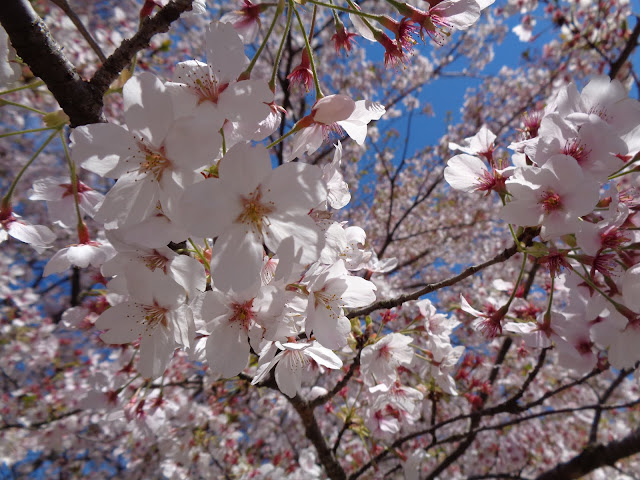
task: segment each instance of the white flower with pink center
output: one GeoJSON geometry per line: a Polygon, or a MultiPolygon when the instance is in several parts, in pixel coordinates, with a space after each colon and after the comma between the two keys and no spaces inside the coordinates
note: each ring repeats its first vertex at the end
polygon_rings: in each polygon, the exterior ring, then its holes
{"type": "Polygon", "coordinates": [[[52,242],[56,239],[56,236],[48,227],[40,225],[33,225],[21,219],[20,215],[13,213],[11,206],[0,208],[0,243],[4,242],[10,236],[18,240],[31,245],[39,252],[49,247],[52,242]]]}
{"type": "Polygon", "coordinates": [[[609,124],[618,135],[625,134],[640,124],[640,102],[628,97],[628,93],[618,80],[612,80],[606,75],[600,75],[591,79],[579,94],[576,86],[572,83],[559,93],[557,101],[557,109],[561,116],[578,125],[582,125],[588,122],[597,123],[603,121],[609,124]]]}
{"type": "Polygon", "coordinates": [[[343,363],[335,353],[316,342],[316,341],[302,343],[292,342],[283,343],[277,342],[266,348],[261,356],[258,370],[252,382],[254,385],[262,381],[275,365],[275,380],[281,392],[290,397],[294,397],[300,390],[303,375],[312,361],[321,366],[331,369],[338,369],[342,367],[343,363]],[[275,351],[274,347],[281,351],[274,356],[275,351]]]}
{"type": "Polygon", "coordinates": [[[287,156],[286,161],[291,161],[305,153],[309,155],[315,152],[329,136],[332,132],[340,133],[344,130],[358,145],[363,145],[367,135],[367,126],[371,121],[380,119],[385,112],[384,106],[367,100],[353,101],[349,96],[336,94],[324,97],[317,101],[312,108],[311,114],[300,120],[295,128],[298,130],[294,138],[291,153],[287,156]]]}
{"type": "Polygon", "coordinates": [[[163,374],[176,348],[189,348],[194,332],[193,314],[185,302],[185,292],[171,279],[162,275],[157,275],[142,268],[130,272],[130,283],[136,287],[131,289],[130,297],[126,302],[115,305],[103,312],[96,322],[96,328],[106,331],[100,336],[103,341],[110,344],[123,344],[133,342],[140,337],[140,359],[138,369],[144,377],[155,378],[163,374]]]}
{"type": "Polygon", "coordinates": [[[197,180],[199,176],[194,171],[211,164],[220,147],[220,142],[210,132],[209,126],[200,122],[195,116],[183,118],[174,123],[174,115],[170,97],[161,81],[150,73],[145,72],[130,79],[123,88],[125,126],[106,123],[77,127],[72,134],[72,155],[76,163],[99,175],[119,179],[106,196],[95,218],[99,221],[112,223],[117,226],[134,225],[155,213],[158,202],[166,212],[171,212],[172,202],[179,198],[184,188],[197,180]]]}
{"type": "Polygon", "coordinates": [[[518,168],[515,173],[506,183],[511,199],[503,208],[500,215],[503,220],[519,226],[542,226],[541,237],[548,239],[579,231],[581,227],[580,217],[593,211],[599,199],[599,183],[585,176],[581,167],[574,158],[566,155],[554,155],[541,168],[533,167],[518,168]]]}
{"type": "MultiPolygon", "coordinates": [[[[66,228],[73,228],[78,222],[72,185],[68,179],[54,178],[50,177],[35,181],[29,196],[29,200],[45,200],[47,203],[47,208],[49,217],[53,223],[57,223],[66,228]]],[[[77,190],[79,202],[79,207],[81,212],[91,217],[94,216],[100,203],[104,200],[104,196],[81,182],[78,182],[77,190]]]]}
{"type": "Polygon", "coordinates": [[[107,242],[88,241],[88,242],[75,245],[71,245],[58,251],[49,261],[46,265],[42,275],[47,276],[56,273],[62,273],[72,266],[86,268],[90,265],[97,267],[103,264],[116,254],[115,249],[107,242]]]}
{"type": "Polygon", "coordinates": [[[488,159],[492,157],[493,152],[495,148],[494,143],[496,136],[486,125],[483,125],[475,136],[465,138],[460,144],[449,142],[448,147],[452,150],[458,150],[466,154],[474,156],[482,156],[488,159]]]}
{"type": "Polygon", "coordinates": [[[411,337],[397,333],[392,333],[384,337],[379,341],[372,345],[367,346],[362,350],[361,359],[361,368],[364,379],[368,384],[382,384],[390,386],[397,380],[397,368],[402,365],[408,366],[412,362],[414,355],[414,350],[409,346],[412,341],[411,337]]]}
{"type": "Polygon", "coordinates": [[[206,358],[212,372],[226,378],[232,377],[240,373],[247,365],[250,350],[249,335],[250,329],[258,328],[269,325],[281,316],[283,304],[274,300],[275,287],[268,287],[253,288],[237,293],[231,292],[225,293],[215,288],[211,291],[205,292],[202,304],[201,317],[207,324],[205,329],[209,335],[206,342],[206,358]]]}
{"type": "Polygon", "coordinates": [[[192,235],[204,237],[218,237],[212,250],[211,273],[216,285],[223,289],[244,290],[259,281],[264,255],[263,243],[274,254],[284,241],[289,257],[301,264],[307,264],[317,260],[324,241],[319,229],[308,214],[311,209],[326,199],[326,188],[323,183],[321,170],[317,167],[300,163],[291,163],[272,169],[269,155],[264,147],[252,147],[245,143],[233,146],[219,163],[219,179],[211,178],[192,186],[182,198],[183,222],[192,235]]]}
{"type": "Polygon", "coordinates": [[[222,137],[217,133],[227,121],[225,128],[225,143],[227,148],[241,140],[260,139],[264,138],[272,132],[265,130],[260,138],[254,138],[254,134],[261,129],[261,124],[272,112],[270,105],[274,100],[274,95],[265,80],[237,80],[240,75],[248,65],[249,61],[244,52],[244,45],[231,24],[214,22],[207,29],[206,40],[207,64],[196,60],[181,62],[177,64],[173,82],[169,82],[165,84],[172,98],[176,117],[194,116],[207,125],[210,132],[209,136],[218,139],[218,146],[222,146],[222,137]]]}
{"type": "Polygon", "coordinates": [[[371,282],[362,278],[349,275],[343,261],[339,261],[328,267],[316,267],[311,269],[303,281],[308,282],[307,287],[309,294],[309,299],[306,312],[306,331],[308,336],[312,332],[320,343],[327,348],[337,349],[346,345],[351,328],[350,322],[344,314],[343,307],[360,307],[365,306],[375,301],[375,294],[376,286],[371,282]]]}
{"type": "Polygon", "coordinates": [[[494,170],[490,172],[485,163],[477,157],[464,153],[455,156],[448,160],[444,173],[445,180],[452,188],[469,193],[476,192],[476,191],[490,193],[491,191],[504,192],[505,177],[498,171],[494,170]]]}

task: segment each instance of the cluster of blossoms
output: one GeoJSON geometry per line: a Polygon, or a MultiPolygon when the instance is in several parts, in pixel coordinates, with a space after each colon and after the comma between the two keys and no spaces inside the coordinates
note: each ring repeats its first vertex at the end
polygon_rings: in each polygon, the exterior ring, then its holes
{"type": "MultiPolygon", "coordinates": [[[[333,162],[322,168],[301,162],[290,162],[273,169],[267,148],[257,143],[274,132],[280,120],[273,93],[265,80],[249,78],[242,40],[229,24],[213,22],[206,34],[207,63],[192,60],[176,65],[174,81],[164,83],[151,73],[136,74],[123,87],[125,125],[97,124],[76,128],[71,135],[72,160],[88,171],[117,180],[95,211],[94,219],[105,225],[106,241],[83,241],[93,265],[102,265],[103,276],[112,278],[107,285],[111,307],[95,321],[105,343],[122,344],[140,339],[139,372],[147,378],[162,376],[177,347],[191,353],[193,359],[207,361],[212,374],[233,378],[247,367],[251,349],[260,355],[259,381],[275,366],[275,378],[283,392],[295,397],[305,368],[312,358],[318,365],[337,370],[343,363],[332,351],[346,347],[351,328],[343,308],[361,307],[375,301],[375,284],[349,273],[366,268],[370,254],[363,250],[364,231],[332,221],[330,210],[345,206],[350,196],[339,170],[342,149],[338,146],[333,162]]],[[[363,143],[368,122],[381,117],[384,107],[335,94],[318,100],[304,126],[299,125],[291,158],[300,156],[299,147],[311,154],[322,144],[322,129],[339,125],[363,143]]],[[[50,271],[60,271],[62,250],[50,271]]],[[[67,266],[76,259],[66,250],[67,266]]]]}
{"type": "MultiPolygon", "coordinates": [[[[372,121],[381,119],[387,109],[371,100],[373,87],[384,84],[390,117],[417,108],[416,86],[440,75],[462,50],[474,70],[489,61],[480,40],[497,35],[491,15],[483,33],[471,33],[446,46],[451,31],[469,29],[491,0],[433,0],[423,9],[391,0],[375,7],[383,16],[363,11],[349,0],[330,14],[307,3],[312,26],[304,28],[299,2],[289,2],[285,30],[279,30],[285,2],[256,4],[246,0],[240,10],[228,13],[182,45],[205,41],[206,61],[165,61],[163,74],[124,72],[105,96],[105,114],[124,121],[76,127],[71,135],[70,178],[59,177],[61,149],[45,159],[28,198],[47,202],[49,221],[66,234],[31,288],[57,292],[72,265],[72,299],[83,304],[69,310],[58,292],[47,319],[37,293],[18,287],[30,271],[17,268],[23,244],[10,242],[0,260],[2,384],[4,401],[0,429],[8,433],[1,454],[18,474],[31,452],[40,451],[59,462],[48,471],[86,471],[100,464],[96,478],[114,476],[101,467],[109,462],[128,476],[178,478],[388,478],[403,469],[405,478],[536,475],[603,438],[626,436],[637,422],[638,389],[629,373],[638,364],[640,271],[634,249],[637,240],[633,189],[640,109],[620,84],[598,76],[580,94],[574,85],[564,86],[546,108],[529,114],[511,166],[497,150],[496,137],[485,125],[476,136],[448,146],[464,153],[453,158],[443,174],[453,189],[499,193],[501,218],[513,225],[519,253],[507,259],[509,236],[496,242],[498,229],[480,227],[495,217],[474,198],[453,193],[442,181],[442,147],[423,151],[397,160],[385,139],[369,150],[383,176],[369,200],[364,170],[357,161],[372,121]],[[348,17],[359,35],[384,46],[386,65],[406,67],[403,75],[338,55],[351,49],[354,36],[344,26],[348,17]],[[406,64],[419,35],[440,44],[431,61],[418,55],[415,67],[406,64]],[[244,53],[274,11],[273,23],[251,62],[244,53]],[[283,89],[296,84],[316,89],[314,104],[304,102],[295,89],[281,96],[275,79],[283,89]],[[348,212],[337,212],[352,200],[345,177],[361,196],[348,212]],[[101,272],[78,288],[81,267],[101,272]],[[329,138],[340,135],[353,141],[337,145],[331,162],[329,138]],[[576,406],[568,421],[550,414],[569,405],[576,406]],[[280,102],[298,118],[282,126],[280,102]],[[450,317],[436,312],[445,303],[460,309],[450,317]],[[338,60],[319,77],[316,67],[329,58],[338,60]],[[323,96],[319,82],[343,93],[323,96]],[[530,282],[524,280],[526,262],[534,259],[530,282]],[[71,233],[77,234],[77,244],[62,246],[71,233]],[[465,263],[485,262],[458,275],[465,263]],[[415,299],[438,291],[437,301],[415,299]],[[538,265],[547,265],[550,276],[539,275],[538,265]],[[514,335],[487,344],[504,331],[514,335]],[[324,28],[333,18],[336,35],[324,28]],[[273,67],[271,81],[259,76],[273,67]],[[439,282],[447,268],[452,277],[439,282]]],[[[25,106],[54,131],[12,183],[0,206],[0,242],[11,236],[41,251],[54,245],[55,234],[25,208],[14,185],[52,138],[63,135],[69,116],[43,113],[55,104],[35,83],[2,92],[3,98],[16,99],[27,90],[25,106]]],[[[500,108],[465,108],[465,128],[521,110],[517,102],[543,84],[540,68],[530,77],[513,76],[519,86],[500,108]]],[[[0,30],[0,84],[21,79],[20,62],[0,30]]],[[[524,16],[517,36],[529,41],[537,21],[524,16]]],[[[96,67],[87,49],[64,47],[78,61],[96,67]]],[[[537,1],[512,1],[506,10],[532,13],[537,1]]],[[[139,17],[148,16],[168,0],[146,0],[139,17]]],[[[163,71],[144,55],[137,58],[137,70],[163,71]]],[[[603,42],[603,38],[586,32],[578,41],[603,42]]],[[[109,28],[97,28],[94,36],[103,44],[109,28]]],[[[191,10],[204,14],[203,1],[194,1],[191,10]]]]}
{"type": "Polygon", "coordinates": [[[428,299],[418,301],[411,309],[414,316],[403,331],[417,331],[417,334],[409,335],[398,332],[387,334],[374,343],[365,347],[361,354],[361,374],[368,391],[358,403],[366,408],[365,424],[375,437],[389,438],[398,433],[403,425],[410,425],[415,423],[423,412],[421,408],[425,392],[404,384],[400,371],[411,372],[436,384],[439,390],[449,395],[458,395],[452,375],[454,369],[465,349],[464,345],[452,346],[450,337],[460,322],[437,313],[436,309],[428,299]],[[415,354],[416,349],[427,354],[427,358],[419,358],[415,354]]]}
{"type": "Polygon", "coordinates": [[[453,188],[469,192],[496,192],[504,202],[499,216],[510,224],[538,232],[541,240],[522,251],[535,257],[539,263],[546,265],[555,284],[551,285],[550,306],[554,291],[566,292],[566,303],[561,312],[549,309],[536,315],[521,315],[528,310],[514,295],[502,305],[497,305],[483,312],[473,309],[462,296],[462,310],[478,318],[474,324],[494,336],[503,329],[522,335],[528,346],[543,348],[556,344],[562,365],[587,373],[605,357],[616,368],[630,368],[640,359],[637,349],[630,347],[640,340],[639,327],[640,309],[634,294],[638,289],[638,258],[629,247],[638,242],[636,213],[637,207],[632,183],[637,177],[636,161],[640,146],[640,103],[630,98],[621,83],[602,75],[592,79],[580,93],[574,83],[562,88],[544,109],[527,116],[522,140],[508,146],[515,151],[511,165],[507,165],[504,157],[496,158],[495,135],[485,127],[463,144],[449,146],[464,152],[450,159],[444,177],[453,188]],[[508,316],[510,305],[517,322],[503,322],[508,316]]]}

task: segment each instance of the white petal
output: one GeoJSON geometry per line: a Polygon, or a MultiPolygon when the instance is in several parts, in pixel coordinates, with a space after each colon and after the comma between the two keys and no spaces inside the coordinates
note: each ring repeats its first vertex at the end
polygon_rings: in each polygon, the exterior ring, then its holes
{"type": "Polygon", "coordinates": [[[149,72],[143,72],[128,80],[123,89],[123,94],[126,124],[129,130],[140,134],[155,147],[160,147],[173,121],[173,109],[170,95],[166,92],[163,84],[156,76],[149,72]]]}

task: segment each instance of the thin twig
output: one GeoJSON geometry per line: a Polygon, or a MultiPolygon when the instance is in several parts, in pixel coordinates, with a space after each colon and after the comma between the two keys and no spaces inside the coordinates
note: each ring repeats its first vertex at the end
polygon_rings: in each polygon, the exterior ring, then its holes
{"type": "Polygon", "coordinates": [[[79,17],[71,7],[67,0],[49,0],[63,10],[64,12],[73,23],[94,52],[103,64],[107,58],[95,40],[86,28],[79,17]]]}

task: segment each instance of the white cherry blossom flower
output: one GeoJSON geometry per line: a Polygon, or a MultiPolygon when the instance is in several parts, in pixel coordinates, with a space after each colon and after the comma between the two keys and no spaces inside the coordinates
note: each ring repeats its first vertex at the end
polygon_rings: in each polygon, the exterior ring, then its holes
{"type": "Polygon", "coordinates": [[[500,215],[503,220],[519,226],[542,226],[541,234],[543,238],[551,238],[579,231],[581,227],[580,217],[589,213],[593,210],[599,199],[599,186],[596,181],[585,176],[577,161],[572,157],[565,155],[557,155],[550,158],[541,168],[533,167],[517,169],[515,173],[506,183],[512,198],[503,208],[500,215]]]}
{"type": "Polygon", "coordinates": [[[211,164],[220,144],[210,132],[209,127],[194,117],[183,118],[174,123],[171,100],[163,84],[152,73],[144,72],[128,80],[123,89],[126,127],[106,123],[77,127],[72,134],[72,157],[85,168],[99,175],[118,179],[105,198],[96,216],[97,221],[112,222],[116,226],[133,225],[154,214],[158,201],[166,212],[170,212],[172,204],[186,186],[195,182],[199,177],[195,170],[211,164]]]}
{"type": "MultiPolygon", "coordinates": [[[[45,200],[47,203],[47,208],[49,217],[53,223],[56,223],[66,228],[73,228],[78,222],[72,185],[68,179],[50,177],[35,181],[29,196],[29,200],[45,200]]],[[[78,194],[80,211],[93,218],[99,205],[105,199],[103,195],[81,182],[78,182],[78,194]]]]}
{"type": "Polygon", "coordinates": [[[361,358],[361,367],[365,382],[390,386],[397,380],[397,368],[401,365],[409,366],[413,360],[414,354],[413,348],[409,346],[412,341],[411,337],[397,333],[393,333],[385,336],[374,344],[366,346],[362,351],[361,358]]]}
{"type": "Polygon", "coordinates": [[[36,251],[41,251],[50,247],[52,242],[56,239],[56,235],[47,227],[42,225],[33,225],[25,221],[17,214],[12,212],[10,207],[5,209],[0,209],[0,243],[4,242],[10,236],[22,242],[32,245],[36,251]]]}
{"type": "Polygon", "coordinates": [[[149,378],[155,378],[163,374],[176,347],[189,348],[194,329],[192,312],[184,302],[185,294],[174,281],[167,277],[155,274],[144,269],[138,269],[131,273],[130,285],[135,285],[128,300],[113,306],[102,313],[96,322],[96,328],[106,331],[100,336],[103,341],[110,344],[126,344],[141,337],[139,370],[142,375],[149,378]]]}
{"type": "Polygon", "coordinates": [[[282,316],[283,302],[274,301],[276,288],[269,286],[264,287],[259,286],[240,292],[224,292],[215,288],[211,291],[205,292],[200,315],[206,323],[205,330],[209,335],[206,341],[206,358],[212,372],[226,378],[234,377],[246,367],[249,358],[250,346],[249,342],[250,330],[269,325],[282,316]]]}
{"type": "Polygon", "coordinates": [[[56,252],[47,263],[44,269],[43,275],[46,276],[56,273],[62,273],[72,266],[76,266],[82,268],[86,268],[90,265],[98,268],[117,253],[108,242],[89,241],[88,243],[83,243],[75,245],[71,245],[56,252]]]}
{"type": "Polygon", "coordinates": [[[212,251],[211,274],[217,286],[223,289],[243,290],[258,281],[264,255],[263,242],[271,252],[277,252],[284,240],[290,246],[289,254],[299,263],[304,264],[313,262],[318,258],[323,242],[322,236],[308,212],[326,197],[326,190],[321,179],[321,170],[317,167],[300,163],[289,163],[272,170],[269,155],[264,147],[252,147],[245,143],[233,146],[219,163],[219,179],[211,178],[192,186],[185,194],[182,202],[183,222],[191,234],[203,237],[218,237],[212,251]]]}
{"type": "Polygon", "coordinates": [[[325,233],[326,244],[320,255],[320,261],[328,265],[343,259],[348,270],[358,270],[365,268],[371,257],[372,252],[363,250],[366,239],[366,234],[362,228],[355,226],[345,228],[339,223],[333,223],[325,233]]]}
{"type": "Polygon", "coordinates": [[[342,146],[340,141],[336,145],[336,150],[332,162],[326,165],[322,168],[323,172],[323,179],[326,183],[328,192],[327,201],[327,205],[334,209],[340,209],[347,205],[351,198],[348,185],[344,180],[342,173],[340,171],[340,167],[342,155],[342,146]]]}
{"type": "Polygon", "coordinates": [[[345,346],[351,329],[350,323],[343,311],[343,307],[360,307],[365,306],[375,301],[375,294],[376,286],[371,282],[362,278],[349,275],[348,271],[341,260],[328,267],[317,266],[311,269],[305,279],[309,296],[308,306],[306,312],[306,331],[308,335],[312,332],[320,343],[325,347],[335,349],[345,346]]]}
{"type": "Polygon", "coordinates": [[[275,379],[280,390],[289,397],[294,397],[300,390],[303,374],[312,359],[319,365],[331,369],[340,369],[343,364],[339,357],[332,351],[315,341],[302,343],[292,342],[283,343],[275,341],[274,345],[281,351],[269,361],[264,360],[268,358],[266,350],[261,357],[258,370],[252,382],[255,385],[264,379],[275,365],[275,379]]]}
{"type": "Polygon", "coordinates": [[[628,132],[640,124],[640,103],[633,99],[629,98],[628,93],[618,80],[612,80],[606,75],[600,75],[591,79],[584,89],[579,93],[575,84],[571,83],[558,96],[557,109],[561,116],[578,125],[590,122],[596,123],[601,120],[609,124],[617,134],[622,135],[628,132]]]}
{"type": "MultiPolygon", "coordinates": [[[[239,76],[248,65],[249,61],[244,52],[244,45],[231,24],[214,22],[209,25],[206,34],[207,64],[196,60],[181,62],[177,64],[173,82],[167,82],[166,86],[171,96],[177,117],[193,116],[208,126],[210,132],[209,136],[218,139],[218,148],[222,143],[222,137],[216,133],[228,120],[229,130],[225,129],[225,142],[227,149],[240,140],[259,139],[252,136],[260,129],[262,123],[271,113],[270,103],[274,101],[274,95],[265,80],[237,80],[239,76]]],[[[271,132],[264,130],[262,139],[271,132]]]]}
{"type": "Polygon", "coordinates": [[[309,155],[317,150],[332,131],[338,131],[342,129],[359,145],[363,145],[367,135],[367,126],[371,121],[380,119],[385,112],[385,108],[377,103],[363,100],[353,101],[349,96],[336,94],[324,97],[317,101],[312,108],[311,114],[299,121],[296,128],[301,129],[295,134],[291,153],[287,156],[286,161],[291,161],[305,153],[309,155]]]}
{"type": "Polygon", "coordinates": [[[448,147],[452,150],[458,150],[466,154],[473,156],[479,155],[489,159],[492,154],[494,149],[494,142],[497,136],[485,125],[482,126],[476,135],[466,138],[459,144],[453,142],[449,142],[448,147]]]}

